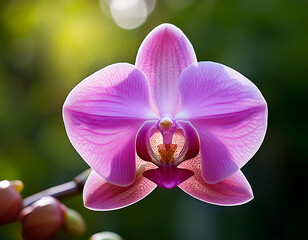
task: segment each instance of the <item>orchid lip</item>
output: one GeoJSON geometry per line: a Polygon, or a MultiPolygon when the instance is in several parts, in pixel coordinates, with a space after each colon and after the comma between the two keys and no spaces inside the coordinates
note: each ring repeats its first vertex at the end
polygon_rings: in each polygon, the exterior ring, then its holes
{"type": "MultiPolygon", "coordinates": [[[[189,159],[185,156],[193,157],[199,152],[199,141],[194,129],[190,125],[180,121],[181,126],[176,123],[172,126],[172,130],[168,131],[159,129],[161,134],[163,138],[163,143],[157,145],[158,155],[153,153],[152,146],[148,144],[147,147],[148,154],[152,157],[151,161],[159,168],[147,170],[143,172],[143,176],[150,180],[159,186],[159,187],[169,189],[174,188],[188,179],[195,174],[191,170],[187,169],[178,168],[177,166],[184,161],[189,159]],[[178,128],[187,133],[182,134],[186,138],[183,148],[180,152],[180,154],[175,154],[178,147],[178,144],[172,142],[172,138],[178,128]],[[196,150],[196,146],[192,147],[192,143],[198,145],[196,150]],[[189,149],[192,148],[193,150],[189,149]]],[[[170,118],[165,117],[157,124],[152,126],[162,125],[161,122],[166,123],[169,128],[172,122],[170,118]]],[[[141,129],[140,132],[142,136],[151,136],[150,132],[151,132],[153,128],[141,129]],[[149,131],[147,135],[143,135],[145,131],[149,131]]],[[[146,124],[145,123],[145,127],[150,125],[146,124]]],[[[147,141],[149,140],[142,138],[147,141]]]]}
{"type": "Polygon", "coordinates": [[[155,169],[151,169],[144,172],[143,171],[143,176],[147,178],[158,185],[158,187],[169,189],[170,189],[174,188],[194,175],[194,174],[191,170],[178,168],[176,166],[168,164],[164,164],[160,167],[155,169]]]}

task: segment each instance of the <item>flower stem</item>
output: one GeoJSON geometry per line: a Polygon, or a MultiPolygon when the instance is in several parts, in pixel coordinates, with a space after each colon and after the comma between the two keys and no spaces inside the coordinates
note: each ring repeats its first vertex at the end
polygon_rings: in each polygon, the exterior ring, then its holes
{"type": "Polygon", "coordinates": [[[88,169],[83,172],[74,178],[74,180],[66,183],[61,184],[57,186],[52,187],[35,194],[28,197],[23,200],[23,206],[26,207],[32,204],[42,198],[42,197],[51,196],[60,200],[61,199],[73,196],[77,194],[82,193],[83,189],[85,183],[87,178],[91,171],[91,169],[88,169]]]}

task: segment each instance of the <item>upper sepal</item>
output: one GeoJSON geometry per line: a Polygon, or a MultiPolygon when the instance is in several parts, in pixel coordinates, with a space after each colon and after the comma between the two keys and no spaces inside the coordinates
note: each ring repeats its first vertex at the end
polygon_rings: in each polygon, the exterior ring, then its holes
{"type": "Polygon", "coordinates": [[[143,71],[149,80],[151,88],[151,94],[152,98],[151,104],[156,113],[162,116],[164,113],[168,113],[174,116],[178,112],[180,108],[179,77],[182,71],[191,64],[196,64],[197,62],[194,50],[188,39],[180,29],[171,24],[161,24],[150,32],[144,40],[138,51],[135,65],[142,71],[143,71]]]}

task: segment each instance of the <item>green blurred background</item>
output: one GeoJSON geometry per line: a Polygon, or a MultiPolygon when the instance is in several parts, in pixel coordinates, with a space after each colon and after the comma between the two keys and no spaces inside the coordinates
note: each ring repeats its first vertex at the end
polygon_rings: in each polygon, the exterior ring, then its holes
{"type": "MultiPolygon", "coordinates": [[[[220,207],[198,201],[178,189],[169,190],[159,189],[140,202],[124,209],[110,212],[96,212],[85,209],[80,196],[65,200],[65,204],[81,212],[88,225],[88,232],[80,237],[69,237],[65,239],[86,239],[95,232],[107,230],[117,232],[126,240],[165,240],[280,239],[308,239],[307,204],[307,163],[308,131],[307,127],[308,15],[308,0],[192,0],[182,5],[177,1],[158,0],[154,10],[143,25],[133,30],[122,29],[104,12],[108,12],[107,5],[95,0],[0,0],[0,179],[20,179],[25,182],[24,197],[69,180],[88,167],[72,147],[66,135],[62,119],[61,107],[68,93],[82,79],[103,67],[116,62],[134,62],[138,47],[148,32],[161,23],[168,22],[180,27],[193,44],[199,61],[206,60],[220,62],[237,70],[253,81],[261,91],[269,105],[269,125],[265,141],[258,152],[243,170],[254,191],[255,199],[247,204],[235,207],[220,207]]],[[[20,225],[15,223],[0,227],[0,240],[20,240],[20,225]]]]}

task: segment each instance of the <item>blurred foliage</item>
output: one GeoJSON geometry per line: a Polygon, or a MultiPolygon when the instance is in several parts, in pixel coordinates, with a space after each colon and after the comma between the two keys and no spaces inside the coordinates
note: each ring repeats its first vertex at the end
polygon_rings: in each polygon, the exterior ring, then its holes
{"type": "MultiPolygon", "coordinates": [[[[81,196],[63,201],[70,207],[78,210],[84,217],[88,225],[87,235],[76,239],[85,239],[96,232],[109,230],[118,233],[126,240],[163,239],[173,240],[202,239],[207,240],[238,239],[307,239],[307,191],[305,186],[307,182],[307,108],[308,30],[308,1],[301,0],[196,0],[183,9],[173,9],[164,0],[157,1],[157,6],[144,25],[134,30],[125,30],[117,27],[113,20],[103,14],[98,0],[87,1],[83,0],[0,0],[0,179],[21,179],[26,185],[22,196],[27,196],[46,188],[69,180],[88,167],[72,147],[66,135],[61,114],[62,105],[69,91],[82,79],[103,67],[116,62],[128,62],[133,63],[140,43],[149,31],[161,23],[169,22],[179,26],[192,42],[199,60],[208,60],[220,62],[237,70],[253,81],[264,95],[269,107],[269,124],[267,136],[260,150],[243,169],[254,191],[255,199],[246,205],[235,207],[221,207],[199,202],[178,189],[170,190],[158,189],[140,202],[122,210],[110,212],[95,212],[83,208],[81,196]]],[[[7,240],[19,239],[19,223],[0,227],[0,239],[7,240]]]]}

